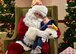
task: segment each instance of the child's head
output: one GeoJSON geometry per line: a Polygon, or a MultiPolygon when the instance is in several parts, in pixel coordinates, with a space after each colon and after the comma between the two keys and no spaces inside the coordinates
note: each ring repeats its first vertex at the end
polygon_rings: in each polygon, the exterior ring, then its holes
{"type": "Polygon", "coordinates": [[[43,17],[43,22],[46,23],[47,23],[53,18],[51,17],[45,17],[44,19],[43,17]]]}
{"type": "Polygon", "coordinates": [[[47,17],[47,16],[44,18],[42,19],[47,19],[51,20],[53,18],[51,17],[47,17]]]}
{"type": "Polygon", "coordinates": [[[50,20],[53,18],[51,17],[47,17],[47,15],[44,19],[43,17],[43,21],[50,20]]]}

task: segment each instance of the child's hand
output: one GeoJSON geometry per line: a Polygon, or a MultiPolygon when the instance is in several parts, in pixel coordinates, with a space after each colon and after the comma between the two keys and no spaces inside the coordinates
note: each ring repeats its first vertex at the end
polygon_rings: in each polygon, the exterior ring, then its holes
{"type": "Polygon", "coordinates": [[[52,28],[52,25],[48,25],[47,24],[48,28],[52,28]]]}

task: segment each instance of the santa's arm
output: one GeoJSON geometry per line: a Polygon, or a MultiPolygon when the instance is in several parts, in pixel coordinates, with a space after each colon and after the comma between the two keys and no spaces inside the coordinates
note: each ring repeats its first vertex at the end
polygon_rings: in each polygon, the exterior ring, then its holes
{"type": "Polygon", "coordinates": [[[45,31],[37,30],[37,36],[44,38],[47,38],[49,35],[49,33],[45,31]]]}
{"type": "Polygon", "coordinates": [[[41,30],[34,27],[29,27],[26,33],[25,32],[25,36],[29,38],[30,39],[35,40],[36,36],[42,37],[43,38],[47,38],[49,35],[49,33],[45,31],[41,31],[41,30]]]}
{"type": "Polygon", "coordinates": [[[19,23],[18,24],[18,39],[21,40],[23,39],[26,32],[27,32],[28,28],[24,23],[23,21],[24,17],[23,15],[20,19],[19,23]]]}

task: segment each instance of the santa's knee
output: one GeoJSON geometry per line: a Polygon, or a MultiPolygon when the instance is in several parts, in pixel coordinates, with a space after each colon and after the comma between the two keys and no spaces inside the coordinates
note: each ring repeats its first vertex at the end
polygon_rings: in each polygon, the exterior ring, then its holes
{"type": "Polygon", "coordinates": [[[14,43],[16,42],[12,43],[8,46],[7,52],[8,50],[7,54],[22,54],[24,51],[23,47],[18,43],[14,43]]]}

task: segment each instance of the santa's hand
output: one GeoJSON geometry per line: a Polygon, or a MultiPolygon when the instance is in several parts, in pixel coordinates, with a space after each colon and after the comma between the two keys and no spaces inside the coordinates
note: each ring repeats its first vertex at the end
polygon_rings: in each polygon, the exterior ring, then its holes
{"type": "Polygon", "coordinates": [[[37,34],[37,36],[44,38],[48,38],[49,34],[48,32],[44,31],[38,31],[37,34]]]}

